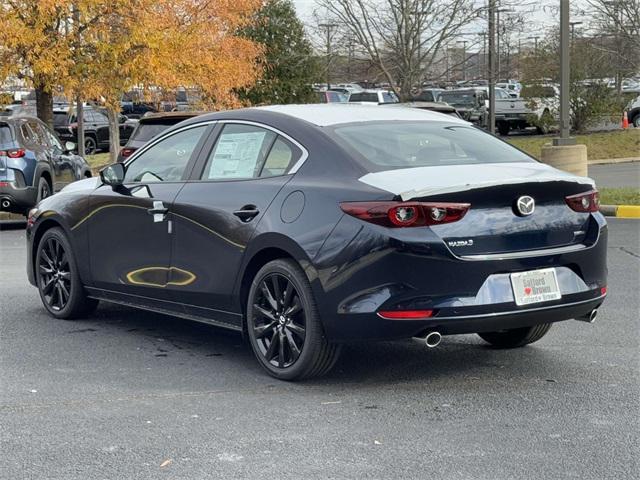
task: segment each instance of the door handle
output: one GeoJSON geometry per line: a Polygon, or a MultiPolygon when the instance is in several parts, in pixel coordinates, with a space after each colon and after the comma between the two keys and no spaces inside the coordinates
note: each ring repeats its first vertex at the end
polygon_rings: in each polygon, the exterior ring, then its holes
{"type": "Polygon", "coordinates": [[[169,209],[165,207],[162,201],[153,201],[153,207],[147,210],[150,215],[153,215],[153,219],[155,223],[164,221],[166,215],[169,209]]]}
{"type": "Polygon", "coordinates": [[[260,213],[255,205],[245,205],[239,210],[233,212],[233,214],[239,218],[244,222],[249,222],[260,213]]]}

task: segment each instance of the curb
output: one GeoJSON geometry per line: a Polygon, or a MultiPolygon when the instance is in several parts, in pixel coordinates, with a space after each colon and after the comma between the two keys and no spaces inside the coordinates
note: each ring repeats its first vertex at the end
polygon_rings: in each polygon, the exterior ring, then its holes
{"type": "Polygon", "coordinates": [[[612,164],[625,163],[640,162],[640,158],[636,157],[629,157],[627,158],[622,158],[602,159],[588,160],[588,165],[595,165],[612,164]]]}
{"type": "Polygon", "coordinates": [[[640,218],[640,206],[634,205],[600,205],[600,213],[606,216],[621,218],[640,218]]]}

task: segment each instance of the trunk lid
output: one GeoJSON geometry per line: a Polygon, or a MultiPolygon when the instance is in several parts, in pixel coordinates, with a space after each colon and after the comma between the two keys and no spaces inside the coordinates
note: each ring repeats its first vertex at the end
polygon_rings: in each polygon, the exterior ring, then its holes
{"type": "Polygon", "coordinates": [[[380,172],[366,175],[362,181],[394,193],[404,201],[471,203],[470,211],[458,222],[430,227],[445,243],[452,252],[459,256],[511,253],[584,244],[590,242],[598,232],[590,214],[576,212],[569,208],[565,200],[566,196],[588,191],[594,188],[593,180],[562,172],[542,164],[525,162],[508,164],[457,165],[444,167],[428,167],[380,172]],[[535,208],[531,214],[525,215],[516,208],[518,199],[529,196],[535,201],[535,208]]]}

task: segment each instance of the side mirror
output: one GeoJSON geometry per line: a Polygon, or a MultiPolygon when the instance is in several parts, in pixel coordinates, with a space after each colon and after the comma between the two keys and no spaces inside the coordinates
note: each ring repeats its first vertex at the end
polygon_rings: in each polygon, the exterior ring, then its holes
{"type": "Polygon", "coordinates": [[[76,144],[76,143],[69,141],[67,141],[64,146],[66,152],[71,152],[75,151],[77,145],[76,144]]]}
{"type": "Polygon", "coordinates": [[[120,115],[118,119],[119,123],[122,124],[126,122],[128,118],[126,116],[122,115],[120,115]]]}
{"type": "Polygon", "coordinates": [[[125,169],[123,163],[117,163],[106,166],[99,172],[102,183],[113,187],[117,187],[122,185],[124,180],[125,173],[125,169]]]}

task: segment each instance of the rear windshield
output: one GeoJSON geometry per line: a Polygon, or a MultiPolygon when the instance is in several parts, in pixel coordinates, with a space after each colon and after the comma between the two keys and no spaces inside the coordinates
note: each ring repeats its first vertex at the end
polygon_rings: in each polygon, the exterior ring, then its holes
{"type": "Polygon", "coordinates": [[[535,162],[532,158],[513,147],[489,134],[470,126],[435,122],[372,122],[339,126],[334,129],[339,143],[359,154],[353,156],[370,172],[404,168],[432,166],[519,162],[535,162]]]}
{"type": "Polygon", "coordinates": [[[9,145],[13,143],[13,137],[9,125],[5,124],[0,124],[0,145],[3,146],[9,145]]]}
{"type": "Polygon", "coordinates": [[[171,126],[184,119],[176,119],[176,121],[163,123],[157,122],[153,123],[141,122],[136,129],[131,138],[131,140],[141,141],[145,142],[149,140],[167,129],[171,126]]]}
{"type": "Polygon", "coordinates": [[[474,105],[476,96],[474,92],[441,92],[439,96],[439,101],[445,102],[454,105],[474,105]]]}
{"type": "Polygon", "coordinates": [[[364,92],[360,93],[352,93],[349,99],[350,102],[374,102],[378,103],[378,94],[375,92],[364,92]]]}
{"type": "Polygon", "coordinates": [[[69,120],[68,118],[68,114],[66,113],[58,113],[54,112],[53,117],[53,121],[54,127],[57,126],[63,126],[68,125],[69,120]]]}

